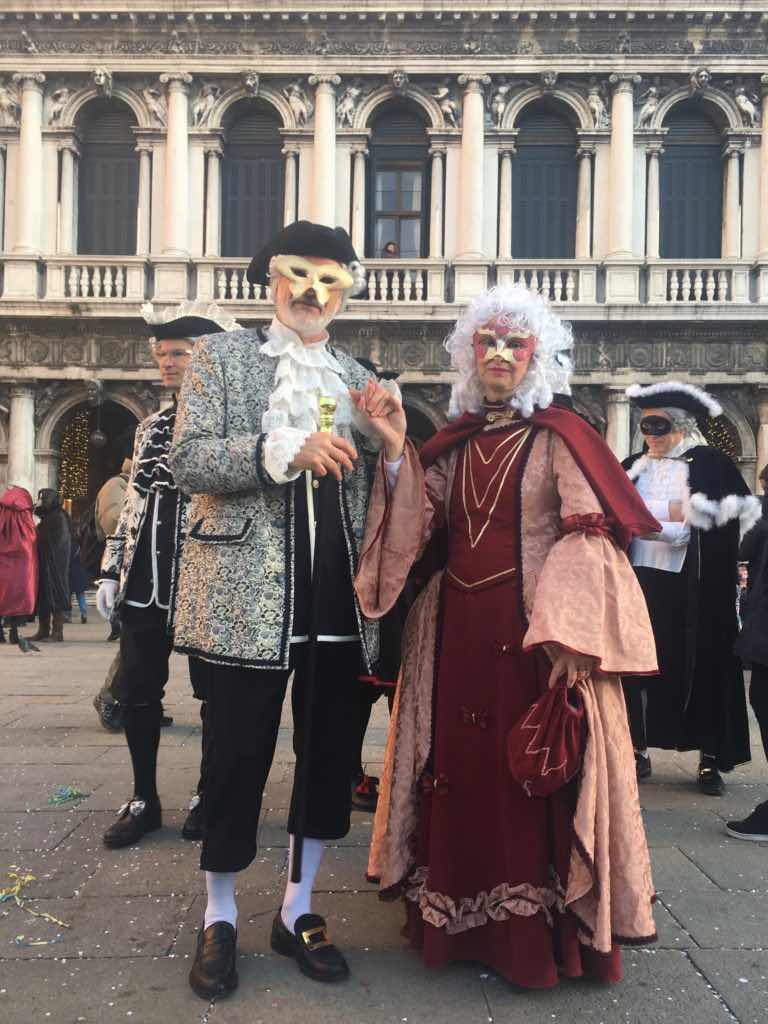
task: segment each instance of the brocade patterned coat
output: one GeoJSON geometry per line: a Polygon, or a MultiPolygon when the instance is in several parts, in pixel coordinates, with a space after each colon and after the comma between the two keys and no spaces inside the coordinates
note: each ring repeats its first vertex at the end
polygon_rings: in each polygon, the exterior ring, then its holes
{"type": "MultiPolygon", "coordinates": [[[[178,651],[216,663],[262,669],[287,669],[293,625],[294,593],[295,517],[291,486],[275,483],[263,467],[262,452],[266,437],[261,423],[275,385],[276,357],[260,352],[267,335],[259,328],[209,336],[197,343],[180,396],[169,466],[180,489],[192,495],[189,517],[190,526],[183,556],[176,603],[175,646],[178,651]]],[[[339,488],[343,523],[352,579],[355,573],[366,520],[370,483],[366,460],[360,457],[339,488]]],[[[354,599],[364,658],[370,672],[378,657],[378,624],[365,619],[354,599]]],[[[361,388],[372,375],[351,357],[338,350],[329,349],[342,368],[345,384],[361,388]]],[[[352,428],[352,440],[361,456],[371,442],[352,428]]]]}

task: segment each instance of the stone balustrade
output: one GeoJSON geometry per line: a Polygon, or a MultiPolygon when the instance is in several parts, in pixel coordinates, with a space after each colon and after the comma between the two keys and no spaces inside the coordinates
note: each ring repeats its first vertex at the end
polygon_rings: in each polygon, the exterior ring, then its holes
{"type": "Polygon", "coordinates": [[[721,261],[663,261],[652,261],[648,269],[648,302],[661,304],[704,303],[710,304],[745,303],[750,301],[749,283],[750,275],[750,264],[721,261]]]}
{"type": "Polygon", "coordinates": [[[268,289],[265,285],[253,284],[248,281],[246,275],[250,260],[246,258],[239,259],[218,257],[214,259],[195,260],[197,271],[197,291],[196,298],[224,303],[231,302],[262,302],[267,303],[269,299],[268,289]]]}
{"type": "Polygon", "coordinates": [[[547,261],[501,260],[496,262],[497,284],[508,285],[519,283],[542,293],[554,304],[591,304],[597,302],[597,285],[598,263],[593,261],[547,261]]]}
{"type": "Polygon", "coordinates": [[[368,303],[441,303],[445,301],[445,261],[433,260],[369,259],[364,262],[368,289],[360,295],[356,296],[354,301],[362,301],[368,303]]]}
{"type": "Polygon", "coordinates": [[[142,302],[148,297],[147,264],[145,257],[105,257],[57,256],[46,259],[47,279],[45,298],[56,300],[107,302],[115,301],[142,302]]]}

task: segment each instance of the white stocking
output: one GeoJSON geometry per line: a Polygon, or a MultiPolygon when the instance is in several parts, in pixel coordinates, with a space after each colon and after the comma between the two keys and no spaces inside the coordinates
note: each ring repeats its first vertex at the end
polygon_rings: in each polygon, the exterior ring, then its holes
{"type": "Polygon", "coordinates": [[[281,913],[283,922],[292,933],[296,920],[304,914],[311,912],[311,900],[314,881],[317,874],[325,847],[324,841],[308,838],[303,839],[301,882],[297,883],[290,882],[293,860],[294,837],[290,834],[290,848],[288,878],[281,913]]]}
{"type": "Polygon", "coordinates": [[[236,872],[214,872],[206,871],[207,903],[204,921],[204,929],[219,921],[225,921],[236,927],[238,914],[235,899],[235,882],[236,872]]]}

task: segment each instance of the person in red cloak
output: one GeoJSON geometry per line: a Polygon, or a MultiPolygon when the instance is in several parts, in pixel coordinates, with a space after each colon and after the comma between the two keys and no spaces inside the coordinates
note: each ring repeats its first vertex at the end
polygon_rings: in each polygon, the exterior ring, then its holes
{"type": "Polygon", "coordinates": [[[0,498],[0,620],[5,619],[10,628],[9,633],[10,642],[17,644],[24,653],[39,649],[28,640],[19,636],[18,629],[35,610],[38,576],[38,563],[35,525],[33,515],[33,500],[28,491],[18,486],[9,486],[0,498]]]}
{"type": "Polygon", "coordinates": [[[619,675],[656,671],[654,642],[645,603],[625,552],[631,538],[659,529],[600,436],[573,412],[553,404],[554,393],[569,394],[571,333],[541,296],[517,285],[485,291],[469,305],[446,344],[458,373],[451,400],[452,423],[423,446],[420,461],[404,436],[402,410],[365,392],[354,397],[385,442],[372,494],[355,589],[364,614],[376,618],[391,608],[413,563],[429,540],[441,533],[446,559],[413,606],[406,624],[402,664],[376,818],[368,874],[380,880],[383,897],[401,894],[406,900],[406,935],[429,967],[466,959],[492,967],[512,983],[531,988],[551,988],[561,974],[614,982],[621,977],[620,943],[642,944],[656,939],[651,907],[654,894],[634,772],[634,760],[619,675]],[[546,748],[515,725],[532,722],[532,707],[555,686],[562,706],[575,700],[582,708],[588,732],[569,749],[546,748]],[[577,774],[550,791],[548,774],[560,771],[560,754],[575,759],[577,774]],[[530,761],[534,773],[523,781],[512,767],[530,761]]]}

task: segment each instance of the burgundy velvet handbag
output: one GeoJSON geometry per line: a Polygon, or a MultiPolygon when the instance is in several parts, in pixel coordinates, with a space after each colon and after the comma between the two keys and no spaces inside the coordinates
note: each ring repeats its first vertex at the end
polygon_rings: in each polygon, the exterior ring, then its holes
{"type": "Polygon", "coordinates": [[[577,684],[570,689],[561,681],[536,701],[510,731],[507,740],[507,756],[511,774],[529,796],[544,797],[549,796],[576,776],[581,768],[587,732],[585,711],[581,687],[577,684]]]}

